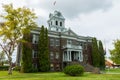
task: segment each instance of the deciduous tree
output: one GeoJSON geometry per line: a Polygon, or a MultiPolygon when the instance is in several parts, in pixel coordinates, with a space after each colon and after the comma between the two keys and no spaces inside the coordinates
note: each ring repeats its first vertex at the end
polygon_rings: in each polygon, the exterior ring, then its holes
{"type": "Polygon", "coordinates": [[[113,44],[114,44],[114,49],[110,50],[111,58],[112,61],[117,64],[120,64],[120,40],[118,39],[116,40],[115,40],[113,44]]]}
{"type": "Polygon", "coordinates": [[[1,51],[0,54],[0,65],[2,65],[2,67],[5,60],[5,55],[3,51],[1,51]]]}
{"type": "Polygon", "coordinates": [[[19,43],[24,41],[22,37],[23,37],[23,34],[28,34],[32,28],[33,29],[35,26],[36,28],[36,24],[34,20],[36,19],[35,13],[29,9],[24,7],[20,8],[14,8],[12,4],[8,4],[10,5],[3,5],[3,6],[5,13],[6,14],[1,15],[0,19],[1,18],[5,19],[4,20],[3,25],[0,26],[0,36],[2,39],[1,38],[2,42],[1,41],[0,46],[4,52],[7,56],[8,57],[9,65],[10,66],[8,72],[8,74],[12,74],[12,55],[14,51],[18,44],[19,43]]]}

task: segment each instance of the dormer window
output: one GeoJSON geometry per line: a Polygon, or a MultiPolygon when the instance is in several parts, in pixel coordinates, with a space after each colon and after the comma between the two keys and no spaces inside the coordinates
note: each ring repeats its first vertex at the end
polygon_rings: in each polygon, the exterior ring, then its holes
{"type": "Polygon", "coordinates": [[[56,21],[56,25],[58,25],[58,21],[56,21]]]}
{"type": "Polygon", "coordinates": [[[60,26],[62,26],[62,22],[60,22],[60,26]]]}

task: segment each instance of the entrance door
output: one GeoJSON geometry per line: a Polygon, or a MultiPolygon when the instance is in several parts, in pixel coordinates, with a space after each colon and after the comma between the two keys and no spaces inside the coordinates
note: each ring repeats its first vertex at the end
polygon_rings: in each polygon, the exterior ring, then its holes
{"type": "Polygon", "coordinates": [[[71,60],[74,61],[74,51],[71,51],[71,60]]]}

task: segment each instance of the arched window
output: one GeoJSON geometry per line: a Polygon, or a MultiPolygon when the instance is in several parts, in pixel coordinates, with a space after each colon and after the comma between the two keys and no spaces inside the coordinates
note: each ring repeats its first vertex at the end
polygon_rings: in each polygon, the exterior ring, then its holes
{"type": "Polygon", "coordinates": [[[52,22],[51,20],[51,24],[52,26],[52,22]]]}
{"type": "Polygon", "coordinates": [[[60,26],[62,26],[62,22],[60,22],[60,26]]]}
{"type": "Polygon", "coordinates": [[[58,21],[56,21],[56,25],[58,25],[58,21]]]}

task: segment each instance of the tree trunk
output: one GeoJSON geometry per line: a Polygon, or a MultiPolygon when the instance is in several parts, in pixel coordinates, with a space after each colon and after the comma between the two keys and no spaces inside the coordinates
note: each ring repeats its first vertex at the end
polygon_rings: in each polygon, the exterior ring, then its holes
{"type": "Polygon", "coordinates": [[[9,59],[9,66],[8,75],[12,75],[12,59],[10,55],[8,59],[9,59]]]}

